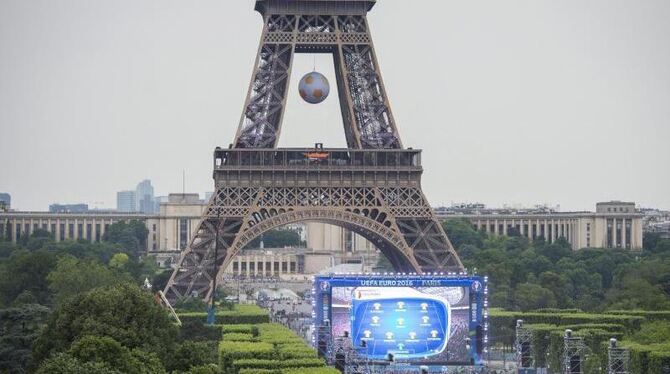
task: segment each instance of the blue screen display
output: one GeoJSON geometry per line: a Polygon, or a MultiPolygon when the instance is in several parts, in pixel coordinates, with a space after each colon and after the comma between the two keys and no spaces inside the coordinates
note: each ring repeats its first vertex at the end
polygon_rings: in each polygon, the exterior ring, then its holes
{"type": "Polygon", "coordinates": [[[426,298],[390,298],[386,299],[353,300],[352,320],[352,339],[359,347],[364,345],[363,352],[368,357],[376,359],[384,359],[389,352],[405,359],[425,357],[441,353],[446,347],[449,327],[448,314],[448,307],[443,302],[426,298]]]}
{"type": "Polygon", "coordinates": [[[314,295],[314,345],[322,356],[331,358],[338,352],[355,351],[358,357],[385,363],[392,359],[397,362],[440,368],[451,365],[483,365],[488,324],[483,308],[486,304],[487,285],[485,278],[462,275],[332,275],[315,276],[313,291],[314,295]]]}

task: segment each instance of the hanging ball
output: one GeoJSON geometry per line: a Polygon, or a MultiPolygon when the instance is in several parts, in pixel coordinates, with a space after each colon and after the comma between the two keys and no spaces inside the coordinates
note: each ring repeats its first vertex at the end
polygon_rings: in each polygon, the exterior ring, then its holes
{"type": "Polygon", "coordinates": [[[328,97],[330,88],[329,83],[325,76],[317,72],[311,72],[302,77],[299,83],[299,92],[301,97],[307,102],[311,104],[317,104],[323,102],[328,97]]]}

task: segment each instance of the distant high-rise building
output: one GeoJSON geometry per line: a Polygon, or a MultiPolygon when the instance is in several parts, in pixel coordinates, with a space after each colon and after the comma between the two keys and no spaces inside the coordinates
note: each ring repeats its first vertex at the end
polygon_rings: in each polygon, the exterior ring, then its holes
{"type": "Polygon", "coordinates": [[[0,193],[0,211],[7,210],[11,209],[11,195],[7,193],[0,193]]]}
{"type": "Polygon", "coordinates": [[[89,208],[87,204],[79,203],[81,204],[51,204],[49,207],[49,212],[54,213],[84,213],[89,211],[89,208]]]}
{"type": "Polygon", "coordinates": [[[132,191],[121,191],[117,192],[117,211],[122,212],[133,212],[137,211],[136,208],[136,191],[132,191]]]}
{"type": "Polygon", "coordinates": [[[137,185],[135,193],[136,203],[136,209],[134,210],[147,214],[151,214],[155,212],[154,190],[150,180],[143,180],[137,185]]]}

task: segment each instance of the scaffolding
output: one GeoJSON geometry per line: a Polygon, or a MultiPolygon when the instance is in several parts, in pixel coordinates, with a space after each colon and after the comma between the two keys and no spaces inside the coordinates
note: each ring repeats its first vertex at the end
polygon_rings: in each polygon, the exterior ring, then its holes
{"type": "Polygon", "coordinates": [[[582,337],[573,336],[572,330],[565,330],[564,339],[563,362],[563,374],[584,374],[584,359],[586,348],[582,337]]]}
{"type": "MultiPolygon", "coordinates": [[[[320,357],[323,357],[329,360],[332,358],[332,342],[331,329],[328,323],[325,325],[320,325],[316,328],[316,332],[315,347],[320,357]]],[[[330,361],[329,364],[333,364],[330,361]]]]}
{"type": "Polygon", "coordinates": [[[617,339],[612,338],[609,343],[608,350],[608,369],[607,374],[629,374],[629,363],[630,355],[629,350],[625,348],[619,347],[617,343],[617,339]]]}
{"type": "Polygon", "coordinates": [[[523,320],[517,320],[516,327],[516,336],[515,343],[517,366],[520,368],[530,368],[534,367],[534,360],[532,338],[532,330],[525,326],[523,320]]]}

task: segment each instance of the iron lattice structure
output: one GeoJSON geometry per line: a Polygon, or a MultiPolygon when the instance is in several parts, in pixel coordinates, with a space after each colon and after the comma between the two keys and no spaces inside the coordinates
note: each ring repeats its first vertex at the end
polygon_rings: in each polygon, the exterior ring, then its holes
{"type": "Polygon", "coordinates": [[[349,148],[402,148],[401,144],[382,80],[367,21],[366,14],[376,2],[356,0],[258,0],[255,8],[263,15],[264,25],[254,71],[241,120],[235,139],[235,146],[239,148],[276,148],[281,128],[294,53],[333,53],[335,69],[345,133],[349,148]]]}
{"type": "Polygon", "coordinates": [[[231,263],[234,256],[254,238],[271,229],[295,222],[316,221],[342,226],[365,237],[386,255],[398,272],[461,271],[463,266],[421,190],[421,151],[402,147],[381,77],[366,17],[375,2],[360,0],[257,0],[256,7],[263,17],[264,25],[253,75],[234,143],[227,149],[217,148],[214,153],[215,192],[190,243],[166,287],[165,293],[170,302],[188,296],[210,298],[213,279],[231,263]],[[294,53],[325,53],[333,53],[341,109],[348,149],[319,149],[319,159],[310,158],[311,148],[276,148],[280,133],[294,53]]]}

